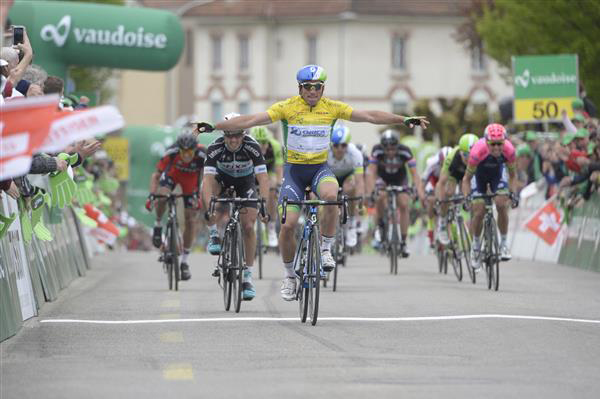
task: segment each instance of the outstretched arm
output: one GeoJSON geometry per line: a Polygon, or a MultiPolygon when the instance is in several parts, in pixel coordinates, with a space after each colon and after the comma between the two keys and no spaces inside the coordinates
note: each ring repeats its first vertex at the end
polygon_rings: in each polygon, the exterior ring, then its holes
{"type": "MultiPolygon", "coordinates": [[[[408,117],[402,116],[387,112],[374,110],[353,110],[349,121],[358,122],[366,122],[374,124],[403,124],[408,117]]],[[[426,117],[419,116],[413,118],[420,120],[422,127],[426,128],[429,121],[427,121],[426,117]]],[[[410,127],[414,127],[412,123],[410,127]]]]}
{"type": "Polygon", "coordinates": [[[220,122],[215,125],[215,129],[219,130],[228,131],[233,131],[245,129],[260,125],[264,125],[272,123],[270,116],[267,112],[258,113],[249,115],[242,115],[238,117],[225,121],[220,122]]]}

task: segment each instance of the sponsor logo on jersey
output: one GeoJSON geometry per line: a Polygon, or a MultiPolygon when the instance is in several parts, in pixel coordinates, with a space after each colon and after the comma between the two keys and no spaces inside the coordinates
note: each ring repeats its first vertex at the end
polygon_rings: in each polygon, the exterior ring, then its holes
{"type": "Polygon", "coordinates": [[[317,127],[309,126],[305,127],[299,126],[290,126],[289,134],[297,136],[306,137],[327,137],[330,133],[330,127],[317,127]]]}

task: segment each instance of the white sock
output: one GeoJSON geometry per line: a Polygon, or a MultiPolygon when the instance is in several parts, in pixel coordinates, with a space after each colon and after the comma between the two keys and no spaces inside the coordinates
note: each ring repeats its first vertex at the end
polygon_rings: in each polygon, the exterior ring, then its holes
{"type": "Polygon", "coordinates": [[[157,227],[162,227],[162,220],[155,220],[155,222],[154,226],[157,227]]]}
{"type": "Polygon", "coordinates": [[[217,234],[217,225],[215,224],[213,225],[208,226],[209,231],[209,235],[212,235],[217,234]]]}
{"type": "Polygon", "coordinates": [[[293,266],[293,261],[291,262],[284,262],[285,276],[287,278],[295,278],[295,274],[293,266]]]}
{"type": "Polygon", "coordinates": [[[253,266],[247,266],[246,270],[247,272],[248,273],[244,273],[244,279],[245,281],[250,278],[252,277],[252,275],[254,268],[253,266]]]}
{"type": "Polygon", "coordinates": [[[190,253],[190,249],[189,248],[185,248],[184,247],[183,252],[181,259],[182,264],[183,263],[187,263],[187,259],[190,253]]]}
{"type": "Polygon", "coordinates": [[[335,241],[335,237],[330,237],[322,236],[321,251],[329,251],[331,250],[331,246],[335,241]]]}
{"type": "Polygon", "coordinates": [[[501,235],[501,245],[506,245],[507,243],[507,235],[501,235]]]}
{"type": "Polygon", "coordinates": [[[473,248],[478,251],[480,248],[481,244],[481,240],[479,236],[475,236],[473,239],[473,248]]]}
{"type": "Polygon", "coordinates": [[[271,232],[275,232],[275,227],[276,229],[275,222],[269,222],[267,226],[267,227],[270,233],[271,232]]]}

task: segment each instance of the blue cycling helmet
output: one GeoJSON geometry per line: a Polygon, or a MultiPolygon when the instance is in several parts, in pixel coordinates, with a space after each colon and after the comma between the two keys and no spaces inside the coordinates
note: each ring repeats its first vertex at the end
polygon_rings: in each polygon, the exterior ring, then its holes
{"type": "Polygon", "coordinates": [[[346,144],[350,142],[351,138],[351,136],[348,127],[347,127],[343,125],[336,125],[333,129],[333,131],[331,135],[331,142],[333,145],[346,143],[346,144]]]}
{"type": "Polygon", "coordinates": [[[299,70],[296,77],[298,83],[302,83],[306,81],[317,80],[322,81],[320,82],[325,82],[327,78],[327,74],[323,67],[316,65],[306,65],[299,70]]]}

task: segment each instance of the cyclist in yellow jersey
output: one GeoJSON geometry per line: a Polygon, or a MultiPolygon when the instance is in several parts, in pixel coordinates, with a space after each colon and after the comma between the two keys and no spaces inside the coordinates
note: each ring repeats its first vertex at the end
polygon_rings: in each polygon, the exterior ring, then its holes
{"type": "MultiPolygon", "coordinates": [[[[213,125],[203,122],[197,124],[199,133],[209,132],[216,129],[229,131],[249,128],[281,121],[283,126],[285,152],[287,156],[279,201],[286,196],[292,200],[301,200],[306,186],[310,186],[320,199],[328,201],[336,201],[338,186],[337,180],[327,165],[327,156],[332,128],[337,119],[386,125],[403,123],[410,127],[421,125],[424,129],[429,122],[423,117],[406,117],[382,111],[355,110],[347,104],[322,97],[327,76],[325,70],[317,65],[306,65],[297,72],[299,95],[274,104],[265,112],[242,116],[213,125]]],[[[293,266],[296,244],[295,233],[300,213],[300,208],[289,206],[286,223],[282,225],[279,238],[280,248],[285,269],[285,276],[281,290],[282,299],[290,301],[295,299],[296,278],[293,266]]],[[[338,214],[337,207],[323,207],[321,251],[323,269],[330,272],[335,265],[330,249],[334,239],[338,214]]]]}

